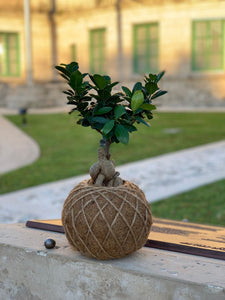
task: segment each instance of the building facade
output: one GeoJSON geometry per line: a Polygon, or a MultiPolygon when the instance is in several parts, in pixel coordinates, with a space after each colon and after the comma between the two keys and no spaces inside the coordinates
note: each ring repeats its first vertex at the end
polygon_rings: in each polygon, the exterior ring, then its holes
{"type": "Polygon", "coordinates": [[[59,79],[54,68],[54,64],[65,63],[75,60],[80,63],[80,68],[84,71],[111,75],[114,80],[121,80],[127,83],[140,79],[145,73],[156,72],[166,69],[166,76],[163,84],[169,90],[168,101],[172,97],[189,102],[198,100],[201,105],[206,98],[209,103],[217,101],[222,104],[225,102],[225,0],[98,0],[91,0],[87,1],[77,0],[30,0],[30,18],[31,48],[27,49],[24,16],[24,0],[11,0],[9,4],[1,0],[0,7],[0,83],[23,85],[27,82],[28,71],[27,56],[29,50],[32,58],[32,79],[35,84],[54,82],[59,79]]]}

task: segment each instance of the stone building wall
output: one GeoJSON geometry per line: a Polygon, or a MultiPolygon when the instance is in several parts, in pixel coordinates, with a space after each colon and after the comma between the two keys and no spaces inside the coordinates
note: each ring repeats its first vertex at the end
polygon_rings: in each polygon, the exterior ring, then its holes
{"type": "MultiPolygon", "coordinates": [[[[121,10],[123,49],[123,81],[130,86],[135,80],[139,80],[142,76],[134,74],[132,61],[133,57],[133,40],[132,33],[133,25],[154,22],[159,23],[159,37],[160,49],[159,70],[166,70],[166,75],[162,84],[169,92],[162,104],[168,106],[173,105],[180,106],[185,105],[206,106],[221,106],[225,105],[225,70],[217,72],[213,71],[203,72],[191,70],[192,21],[204,19],[224,19],[225,1],[203,1],[199,0],[175,1],[176,0],[164,1],[160,1],[122,1],[121,10]]],[[[115,81],[120,77],[121,68],[118,64],[117,30],[116,25],[117,18],[115,5],[106,10],[100,6],[99,8],[91,11],[82,10],[79,16],[72,21],[70,18],[66,18],[66,12],[57,17],[58,31],[58,46],[59,52],[58,61],[66,63],[70,61],[69,45],[73,43],[77,43],[77,58],[83,71],[89,71],[89,31],[94,28],[106,28],[107,32],[106,50],[107,56],[107,71],[115,81]]]]}
{"type": "MultiPolygon", "coordinates": [[[[0,82],[6,82],[19,83],[24,82],[25,66],[25,57],[24,52],[25,54],[24,41],[24,27],[23,16],[21,11],[17,11],[13,8],[11,12],[7,11],[6,12],[0,8],[0,32],[15,32],[15,31],[19,34],[20,38],[19,44],[20,50],[20,60],[21,76],[17,77],[0,77],[0,82]]],[[[7,4],[6,1],[5,4],[7,4]]]]}
{"type": "MultiPolygon", "coordinates": [[[[31,16],[31,30],[32,40],[31,44],[32,50],[33,76],[35,81],[47,81],[51,80],[52,73],[51,54],[51,44],[49,20],[49,13],[50,7],[47,0],[31,0],[30,4],[31,16]]],[[[11,0],[10,3],[4,2],[0,3],[0,32],[10,33],[11,32],[17,32],[19,36],[20,70],[20,75],[17,77],[4,77],[0,76],[0,82],[6,82],[14,84],[24,84],[26,81],[26,59],[25,36],[25,30],[23,10],[23,0],[11,0]]]]}
{"type": "Polygon", "coordinates": [[[51,49],[52,45],[51,44],[51,35],[49,23],[49,19],[47,14],[40,13],[36,13],[32,15],[32,49],[33,71],[33,76],[35,81],[38,82],[43,81],[41,82],[51,81],[52,77],[52,73],[53,65],[52,67],[51,49]]]}
{"type": "MultiPolygon", "coordinates": [[[[166,75],[161,84],[170,91],[165,98],[165,103],[177,105],[187,105],[193,103],[199,106],[210,105],[225,106],[225,69],[219,72],[196,72],[191,69],[192,33],[192,22],[196,20],[224,19],[225,0],[147,0],[124,0],[120,1],[122,47],[123,51],[123,62],[121,66],[118,59],[118,8],[116,0],[93,0],[89,1],[55,0],[56,8],[54,15],[54,20],[56,28],[56,56],[57,63],[69,63],[71,59],[71,44],[76,45],[76,58],[83,72],[90,71],[90,30],[100,28],[106,28],[106,55],[107,59],[106,68],[107,73],[111,75],[114,80],[122,79],[128,85],[141,78],[139,74],[134,74],[133,67],[133,25],[154,22],[159,23],[159,70],[166,70],[166,75]]],[[[45,95],[51,94],[51,92],[46,93],[46,88],[54,86],[55,90],[59,90],[59,85],[47,82],[59,80],[54,69],[54,60],[52,56],[53,45],[50,16],[53,1],[41,0],[31,0],[31,22],[32,42],[33,76],[35,89],[43,89],[45,95]]],[[[26,95],[26,67],[24,25],[23,14],[23,0],[12,0],[10,6],[0,3],[0,32],[17,31],[20,36],[20,53],[21,75],[17,77],[4,78],[0,76],[0,84],[2,92],[0,99],[0,105],[12,106],[18,104],[15,99],[10,102],[11,96],[6,97],[5,84],[12,86],[15,97],[20,94],[22,89],[25,91],[21,94],[26,95]]],[[[56,105],[57,101],[37,100],[33,99],[30,103],[45,106],[47,102],[56,105]]],[[[27,93],[27,98],[31,97],[31,93],[27,93]]],[[[56,98],[61,96],[57,94],[56,98]]]]}

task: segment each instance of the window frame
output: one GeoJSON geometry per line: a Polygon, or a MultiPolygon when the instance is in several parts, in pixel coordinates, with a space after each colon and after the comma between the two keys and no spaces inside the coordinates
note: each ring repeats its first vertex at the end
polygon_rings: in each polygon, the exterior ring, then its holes
{"type": "Polygon", "coordinates": [[[104,74],[106,71],[106,28],[104,27],[102,28],[91,29],[89,32],[89,36],[90,62],[90,69],[91,73],[95,73],[104,74]],[[94,43],[96,43],[95,36],[93,35],[97,35],[98,40],[97,45],[98,43],[98,50],[96,50],[94,43]],[[94,60],[95,61],[98,60],[98,67],[96,68],[94,64],[94,60]],[[98,58],[95,57],[97,56],[98,58]]]}
{"type": "Polygon", "coordinates": [[[159,28],[159,22],[152,22],[148,23],[142,23],[133,25],[133,72],[136,74],[151,73],[149,72],[156,73],[159,71],[160,51],[159,47],[160,43],[159,28]],[[145,43],[145,49],[147,50],[145,54],[145,61],[147,62],[148,60],[148,68],[147,66],[145,70],[139,70],[138,65],[138,42],[137,44],[138,36],[138,29],[142,27],[146,29],[146,32],[150,30],[151,26],[152,27],[157,27],[157,38],[155,39],[151,38],[148,34],[148,38],[145,43]],[[157,53],[156,55],[152,55],[149,51],[151,46],[151,42],[153,39],[157,44],[157,53]],[[151,67],[150,62],[150,58],[155,56],[157,68],[156,69],[151,67]]]}
{"type": "Polygon", "coordinates": [[[192,71],[197,72],[211,72],[222,71],[224,70],[225,50],[225,20],[223,19],[201,19],[197,20],[193,20],[192,23],[192,32],[191,39],[192,37],[191,46],[191,67],[192,71]],[[220,67],[218,68],[213,68],[209,66],[210,58],[212,54],[212,53],[209,48],[210,46],[211,35],[209,34],[210,28],[210,24],[216,21],[220,21],[221,23],[221,36],[220,34],[221,39],[220,60],[221,58],[220,67]],[[196,57],[197,53],[196,48],[196,40],[197,42],[196,35],[196,27],[194,26],[199,23],[206,23],[207,29],[205,42],[206,44],[206,49],[205,53],[206,57],[206,63],[204,67],[200,68],[196,66],[196,57]]]}
{"type": "Polygon", "coordinates": [[[20,42],[19,33],[17,32],[1,32],[0,30],[0,35],[3,35],[4,45],[3,43],[3,48],[6,53],[5,56],[5,58],[3,58],[3,62],[5,65],[6,72],[0,72],[0,77],[19,77],[21,73],[20,56],[20,42]],[[10,56],[9,58],[10,53],[9,48],[9,38],[10,36],[14,36],[16,45],[15,47],[16,51],[16,56],[15,60],[16,66],[16,72],[14,73],[10,72],[10,56]]]}

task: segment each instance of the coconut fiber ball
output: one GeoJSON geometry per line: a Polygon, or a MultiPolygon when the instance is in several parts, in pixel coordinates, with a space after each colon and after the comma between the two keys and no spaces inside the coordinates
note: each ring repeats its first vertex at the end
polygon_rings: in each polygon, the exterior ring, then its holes
{"type": "Polygon", "coordinates": [[[91,181],[84,181],[80,183],[71,191],[64,204],[62,214],[62,221],[67,239],[72,246],[86,256],[103,260],[123,257],[141,248],[147,240],[150,230],[152,222],[152,217],[148,203],[143,192],[134,184],[128,181],[124,181],[124,184],[116,187],[98,187],[91,184],[91,181]]]}

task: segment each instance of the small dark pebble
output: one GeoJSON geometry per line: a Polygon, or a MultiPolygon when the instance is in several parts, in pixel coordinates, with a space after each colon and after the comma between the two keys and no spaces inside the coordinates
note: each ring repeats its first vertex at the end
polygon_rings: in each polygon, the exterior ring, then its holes
{"type": "Polygon", "coordinates": [[[49,238],[45,240],[44,244],[47,249],[53,249],[56,245],[56,243],[54,239],[50,238],[49,238]]]}

